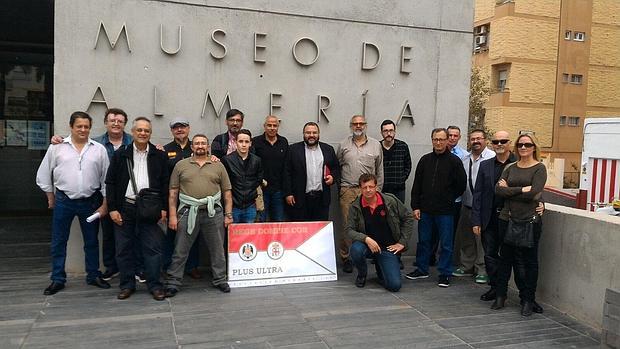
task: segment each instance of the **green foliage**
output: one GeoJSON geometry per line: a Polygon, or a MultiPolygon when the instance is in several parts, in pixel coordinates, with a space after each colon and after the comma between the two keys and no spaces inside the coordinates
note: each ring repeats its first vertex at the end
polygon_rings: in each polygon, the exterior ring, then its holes
{"type": "Polygon", "coordinates": [[[469,108],[469,129],[484,129],[488,134],[492,134],[490,129],[485,125],[485,114],[486,112],[485,105],[489,98],[490,90],[488,79],[482,75],[480,67],[472,67],[470,85],[469,108]]]}

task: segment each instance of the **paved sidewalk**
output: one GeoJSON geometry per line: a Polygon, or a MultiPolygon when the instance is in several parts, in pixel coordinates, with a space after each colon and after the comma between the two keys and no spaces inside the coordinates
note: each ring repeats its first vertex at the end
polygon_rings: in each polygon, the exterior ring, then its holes
{"type": "Polygon", "coordinates": [[[544,315],[535,314],[529,318],[520,317],[518,306],[513,302],[501,311],[489,310],[490,303],[479,301],[478,297],[486,289],[477,285],[469,278],[453,280],[453,285],[447,289],[437,288],[435,278],[413,281],[403,279],[404,285],[399,293],[390,293],[378,286],[372,272],[364,289],[354,287],[352,274],[340,275],[340,280],[335,282],[235,289],[229,294],[223,294],[211,287],[207,280],[187,280],[188,284],[177,296],[162,302],[153,301],[143,285],[130,299],[123,301],[116,300],[118,279],[113,279],[113,289],[102,290],[86,285],[82,277],[72,277],[64,290],[53,296],[43,296],[42,291],[48,284],[48,257],[21,258],[0,258],[0,348],[275,348],[469,348],[599,348],[596,331],[546,306],[544,315]]]}

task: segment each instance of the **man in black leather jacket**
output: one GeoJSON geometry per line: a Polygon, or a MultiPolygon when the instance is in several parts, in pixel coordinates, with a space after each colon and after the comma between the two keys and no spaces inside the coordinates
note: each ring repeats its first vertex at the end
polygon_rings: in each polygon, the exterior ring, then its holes
{"type": "Polygon", "coordinates": [[[255,201],[257,197],[257,188],[263,181],[263,173],[261,160],[257,155],[250,153],[251,142],[252,136],[250,131],[246,129],[241,129],[238,133],[236,139],[236,151],[224,157],[223,161],[229,176],[232,185],[233,207],[232,217],[234,223],[254,223],[256,216],[256,206],[255,201]]]}

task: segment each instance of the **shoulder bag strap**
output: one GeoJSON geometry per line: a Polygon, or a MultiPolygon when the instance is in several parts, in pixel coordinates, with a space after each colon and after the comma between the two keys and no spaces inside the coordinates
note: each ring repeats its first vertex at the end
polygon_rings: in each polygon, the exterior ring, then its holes
{"type": "Polygon", "coordinates": [[[133,171],[133,167],[129,158],[126,158],[127,166],[128,166],[128,170],[130,177],[130,179],[134,193],[134,195],[136,195],[138,194],[137,190],[137,186],[135,180],[134,174],[133,171]]]}

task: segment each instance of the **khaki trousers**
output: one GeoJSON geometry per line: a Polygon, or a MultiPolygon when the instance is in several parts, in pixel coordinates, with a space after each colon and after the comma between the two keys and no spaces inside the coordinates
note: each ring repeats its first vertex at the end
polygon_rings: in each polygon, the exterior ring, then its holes
{"type": "Polygon", "coordinates": [[[349,259],[349,251],[351,244],[351,240],[347,237],[346,230],[350,206],[361,193],[361,189],[358,187],[341,187],[339,195],[339,200],[342,216],[342,227],[340,236],[338,239],[338,246],[340,257],[344,260],[349,259]]]}
{"type": "Polygon", "coordinates": [[[460,250],[459,267],[467,272],[472,271],[474,274],[486,276],[487,274],[484,261],[484,249],[482,243],[481,235],[476,235],[472,233],[471,214],[471,209],[463,205],[461,210],[456,233],[460,243],[460,250]]]}

